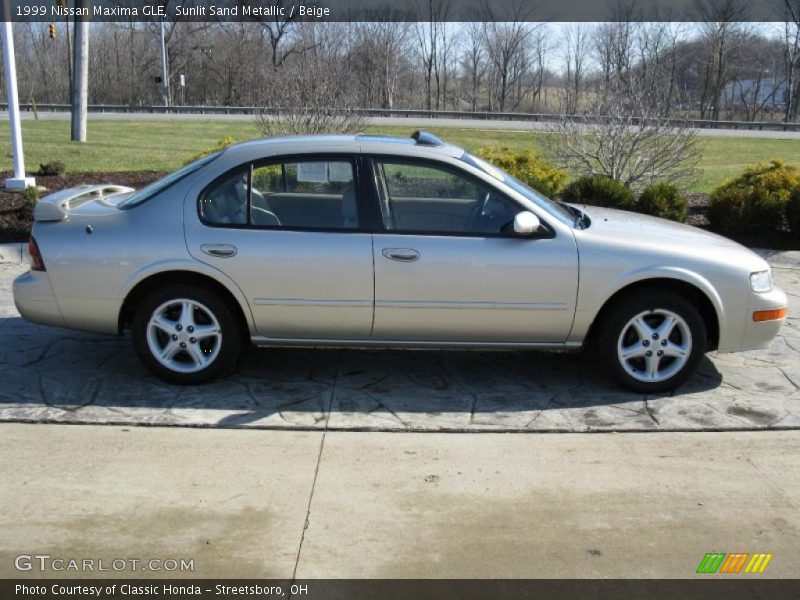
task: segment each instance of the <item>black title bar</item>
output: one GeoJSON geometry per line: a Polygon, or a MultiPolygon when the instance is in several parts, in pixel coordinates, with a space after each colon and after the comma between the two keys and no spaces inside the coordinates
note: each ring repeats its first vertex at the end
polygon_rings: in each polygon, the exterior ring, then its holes
{"type": "MultiPolygon", "coordinates": [[[[5,12],[4,19],[19,22],[55,22],[77,17],[100,22],[150,22],[163,21],[218,22],[258,22],[287,20],[329,22],[387,21],[404,22],[433,21],[446,22],[561,22],[640,21],[707,21],[724,20],[712,14],[715,3],[705,0],[659,0],[608,2],[601,0],[313,0],[307,2],[294,0],[62,0],[3,0],[5,12]]],[[[727,4],[725,20],[746,21],[787,21],[800,16],[792,14],[781,0],[747,0],[727,4]]]]}

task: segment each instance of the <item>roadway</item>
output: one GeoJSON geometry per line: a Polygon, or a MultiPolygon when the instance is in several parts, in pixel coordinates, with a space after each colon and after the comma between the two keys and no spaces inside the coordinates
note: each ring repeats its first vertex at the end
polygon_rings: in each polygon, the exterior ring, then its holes
{"type": "MultiPolygon", "coordinates": [[[[394,126],[411,128],[444,127],[467,129],[479,129],[491,131],[545,132],[553,131],[553,122],[445,118],[397,117],[371,117],[366,119],[371,126],[394,126]]],[[[224,121],[249,121],[255,118],[251,114],[172,114],[141,112],[93,112],[89,114],[89,120],[130,121],[192,121],[201,120],[224,121]]],[[[735,129],[717,129],[698,128],[690,130],[699,136],[706,137],[729,137],[775,139],[800,139],[800,131],[778,131],[735,129]]],[[[22,120],[65,120],[70,118],[70,113],[65,111],[33,113],[25,111],[21,113],[22,120]]],[[[7,119],[7,112],[2,111],[0,115],[1,120],[7,119]]]]}

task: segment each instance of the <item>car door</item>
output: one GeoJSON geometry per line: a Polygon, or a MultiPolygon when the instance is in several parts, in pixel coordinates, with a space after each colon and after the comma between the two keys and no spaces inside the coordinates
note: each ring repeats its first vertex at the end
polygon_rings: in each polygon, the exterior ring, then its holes
{"type": "Polygon", "coordinates": [[[216,267],[227,275],[242,289],[250,305],[258,332],[262,336],[278,339],[364,339],[369,337],[372,323],[374,297],[371,234],[360,227],[356,171],[359,160],[352,156],[331,155],[284,157],[242,164],[219,177],[189,201],[196,207],[194,211],[187,210],[186,240],[191,254],[197,259],[216,267]]]}
{"type": "Polygon", "coordinates": [[[393,340],[492,343],[564,343],[573,322],[578,282],[578,258],[574,237],[562,229],[560,233],[545,223],[539,234],[521,237],[508,231],[516,213],[525,210],[519,203],[488,184],[453,166],[439,162],[373,157],[370,162],[375,195],[381,210],[384,230],[374,236],[375,294],[374,339],[393,340]]]}

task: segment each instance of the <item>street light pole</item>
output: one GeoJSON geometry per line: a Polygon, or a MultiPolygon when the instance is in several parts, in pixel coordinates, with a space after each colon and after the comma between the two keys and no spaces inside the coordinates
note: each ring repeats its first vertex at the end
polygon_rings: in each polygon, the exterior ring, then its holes
{"type": "Polygon", "coordinates": [[[2,34],[5,77],[10,129],[10,134],[13,159],[13,177],[4,180],[6,189],[22,190],[35,185],[35,179],[25,175],[24,159],[18,99],[18,95],[12,25],[9,13],[9,3],[5,3],[2,26],[2,34]]]}

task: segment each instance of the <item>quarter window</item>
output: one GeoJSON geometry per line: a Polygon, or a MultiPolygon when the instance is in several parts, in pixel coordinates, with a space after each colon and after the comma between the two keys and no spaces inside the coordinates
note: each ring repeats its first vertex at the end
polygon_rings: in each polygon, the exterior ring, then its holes
{"type": "Polygon", "coordinates": [[[487,235],[504,233],[513,222],[515,214],[521,210],[517,204],[480,181],[446,168],[424,164],[378,161],[376,165],[378,180],[377,185],[381,203],[381,212],[387,229],[415,232],[479,234],[487,235]]]}

